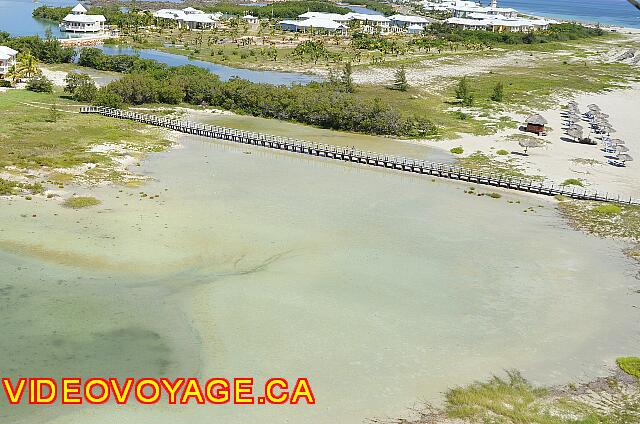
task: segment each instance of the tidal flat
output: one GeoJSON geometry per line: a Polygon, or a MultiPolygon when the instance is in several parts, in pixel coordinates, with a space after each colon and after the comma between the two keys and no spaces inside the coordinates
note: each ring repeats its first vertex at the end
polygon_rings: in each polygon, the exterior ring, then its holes
{"type": "Polygon", "coordinates": [[[372,416],[403,416],[419,399],[439,402],[443,391],[514,367],[538,384],[559,384],[607,375],[616,357],[634,354],[640,341],[637,268],[618,243],[571,230],[550,201],[508,192],[498,199],[467,195],[467,185],[281,153],[184,136],[178,140],[181,148],[150,154],[137,170],[153,180],[142,187],[76,187],[75,195],[93,195],[102,202],[90,208],[72,209],[45,198],[2,200],[0,233],[1,311],[4,328],[0,368],[15,375],[164,375],[284,377],[308,376],[319,404],[281,407],[193,406],[115,407],[2,410],[23,422],[112,422],[116,413],[121,421],[167,423],[361,422],[372,416]]]}

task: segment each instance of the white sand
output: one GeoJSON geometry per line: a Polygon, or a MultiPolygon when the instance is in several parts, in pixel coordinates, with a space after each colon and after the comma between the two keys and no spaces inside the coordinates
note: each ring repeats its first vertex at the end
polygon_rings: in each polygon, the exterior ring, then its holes
{"type": "MultiPolygon", "coordinates": [[[[502,51],[496,51],[494,55],[475,57],[471,54],[456,56],[446,56],[431,60],[423,60],[418,66],[406,68],[407,81],[414,86],[425,86],[436,82],[441,83],[445,81],[451,83],[456,78],[487,73],[493,69],[505,66],[527,66],[545,54],[540,54],[536,57],[529,53],[521,52],[506,53],[502,51]]],[[[393,81],[395,77],[396,67],[369,67],[362,69],[356,68],[353,74],[353,81],[359,84],[378,84],[393,81]]]]}
{"type": "MultiPolygon", "coordinates": [[[[608,164],[601,145],[596,146],[573,143],[562,140],[565,135],[562,129],[562,120],[559,108],[540,112],[549,122],[548,136],[539,138],[546,143],[543,147],[529,150],[529,156],[510,154],[505,156],[495,155],[496,151],[502,149],[515,152],[523,152],[517,141],[506,139],[511,134],[528,134],[517,130],[503,131],[491,136],[481,136],[465,135],[459,139],[440,141],[426,141],[432,146],[448,150],[461,145],[464,149],[463,157],[478,151],[493,155],[498,160],[512,160],[529,174],[545,176],[550,180],[560,183],[569,178],[581,179],[588,189],[640,198],[640,84],[636,84],[630,88],[596,94],[590,93],[575,95],[574,100],[578,102],[582,112],[587,110],[586,105],[593,103],[598,104],[603,112],[610,115],[609,121],[616,131],[611,137],[624,140],[634,161],[627,163],[627,167],[619,168],[608,164]],[[575,159],[584,159],[598,162],[593,164],[578,163],[575,159]]],[[[587,130],[588,124],[584,121],[583,126],[587,130]]],[[[519,116],[522,122],[527,116],[519,116]]],[[[563,99],[565,103],[571,99],[563,99]]]]}

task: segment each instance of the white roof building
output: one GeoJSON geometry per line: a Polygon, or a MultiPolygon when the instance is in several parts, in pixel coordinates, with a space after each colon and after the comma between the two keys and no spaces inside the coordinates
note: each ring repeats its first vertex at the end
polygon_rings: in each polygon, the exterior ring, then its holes
{"type": "Polygon", "coordinates": [[[188,7],[181,10],[186,14],[204,14],[204,12],[200,10],[196,9],[192,7],[188,7]]]}
{"type": "Polygon", "coordinates": [[[535,30],[546,29],[551,24],[558,23],[555,21],[538,18],[533,18],[521,16],[516,9],[498,7],[497,0],[492,0],[489,6],[483,6],[476,2],[463,0],[425,0],[423,4],[426,10],[434,10],[445,11],[451,13],[453,17],[446,20],[445,22],[463,29],[472,30],[477,30],[481,29],[499,32],[526,32],[535,30]]]}
{"type": "Polygon", "coordinates": [[[159,9],[152,14],[156,18],[176,21],[179,28],[196,29],[207,29],[214,28],[222,15],[221,13],[216,13],[208,14],[192,7],[188,7],[183,9],[159,9]]]}
{"type": "Polygon", "coordinates": [[[60,30],[70,32],[99,32],[104,30],[104,25],[107,19],[102,15],[86,15],[87,9],[82,4],[78,3],[71,11],[71,13],[65,16],[59,26],[60,30]]]}
{"type": "Polygon", "coordinates": [[[424,25],[414,24],[413,25],[409,25],[406,29],[408,34],[421,34],[424,30],[424,25]]]}
{"type": "Polygon", "coordinates": [[[286,30],[298,31],[301,28],[320,28],[332,31],[339,30],[347,30],[349,22],[359,22],[363,31],[371,33],[378,32],[384,33],[389,31],[390,23],[390,19],[382,15],[356,13],[352,12],[345,14],[341,14],[318,12],[307,12],[298,16],[298,20],[285,20],[280,22],[282,28],[286,30]]]}
{"type": "Polygon", "coordinates": [[[541,19],[512,18],[499,15],[496,16],[484,14],[473,14],[466,18],[461,18],[455,17],[447,19],[445,22],[465,30],[487,30],[495,32],[527,32],[547,29],[550,24],[557,23],[553,21],[541,19]]]}
{"type": "Polygon", "coordinates": [[[8,72],[11,67],[16,64],[16,57],[18,53],[17,51],[9,47],[4,46],[0,46],[0,78],[4,77],[8,72]]]}
{"type": "Polygon", "coordinates": [[[247,23],[250,24],[255,24],[259,23],[259,18],[255,16],[249,14],[248,15],[244,15],[241,19],[247,23]]]}
{"type": "Polygon", "coordinates": [[[347,26],[333,20],[322,17],[312,17],[302,20],[284,20],[279,22],[282,29],[286,30],[306,32],[308,30],[324,30],[328,32],[335,32],[346,33],[347,26]]]}
{"type": "Polygon", "coordinates": [[[429,19],[419,16],[407,15],[403,15],[398,14],[388,17],[392,22],[395,21],[411,24],[425,25],[430,23],[429,19]]]}
{"type": "Polygon", "coordinates": [[[404,30],[409,30],[410,26],[415,28],[411,28],[411,32],[415,33],[416,29],[415,27],[418,26],[421,30],[430,23],[429,19],[420,16],[404,15],[397,14],[389,17],[390,21],[390,25],[395,29],[404,30]]]}

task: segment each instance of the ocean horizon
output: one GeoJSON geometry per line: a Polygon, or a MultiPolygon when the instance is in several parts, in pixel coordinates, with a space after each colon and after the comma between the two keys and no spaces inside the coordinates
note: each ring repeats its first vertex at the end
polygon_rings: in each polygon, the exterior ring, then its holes
{"type": "MultiPolygon", "coordinates": [[[[584,22],[627,27],[634,28],[640,28],[640,11],[635,8],[626,0],[498,0],[499,7],[510,7],[522,12],[541,16],[580,21],[584,22]]],[[[487,0],[483,0],[483,3],[487,3],[487,0]]]]}

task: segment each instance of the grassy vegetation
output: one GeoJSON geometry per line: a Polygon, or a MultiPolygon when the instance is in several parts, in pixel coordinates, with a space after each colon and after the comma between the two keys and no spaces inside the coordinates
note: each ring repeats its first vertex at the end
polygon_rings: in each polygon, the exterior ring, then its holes
{"type": "Polygon", "coordinates": [[[638,80],[639,76],[636,70],[631,66],[623,64],[585,63],[566,63],[557,58],[543,58],[532,62],[531,66],[509,66],[496,69],[490,73],[471,78],[469,82],[473,89],[477,104],[490,107],[490,97],[495,86],[499,82],[504,81],[504,102],[513,105],[526,106],[539,109],[553,105],[553,96],[565,92],[574,91],[597,92],[616,87],[630,80],[638,80]]]}
{"type": "Polygon", "coordinates": [[[508,177],[521,178],[535,180],[541,179],[543,177],[526,175],[514,162],[514,160],[509,160],[505,162],[496,160],[493,158],[481,152],[477,152],[469,156],[457,159],[459,165],[468,169],[489,173],[500,174],[508,177]]]}
{"type": "Polygon", "coordinates": [[[626,373],[635,377],[640,378],[640,357],[621,357],[616,360],[617,365],[626,373]]]}
{"type": "MultiPolygon", "coordinates": [[[[425,93],[420,87],[412,87],[406,92],[395,90],[389,90],[381,85],[357,85],[356,95],[365,99],[381,98],[395,109],[402,113],[410,113],[428,118],[435,126],[435,130],[429,138],[441,139],[454,138],[461,133],[480,135],[490,135],[495,133],[500,126],[488,125],[487,121],[478,119],[468,116],[461,121],[459,111],[451,110],[456,104],[446,91],[432,91],[425,93]]],[[[509,124],[515,126],[514,122],[509,124]]]]}
{"type": "Polygon", "coordinates": [[[635,241],[640,242],[640,207],[629,205],[617,205],[595,202],[577,201],[564,198],[559,198],[559,210],[569,221],[574,228],[593,234],[604,237],[628,238],[635,241]]]}
{"type": "MultiPolygon", "coordinates": [[[[445,402],[442,408],[426,405],[419,418],[411,420],[388,421],[409,424],[428,424],[444,422],[450,423],[521,424],[624,424],[640,422],[640,393],[638,385],[619,380],[615,377],[610,377],[590,383],[551,388],[538,387],[530,383],[518,371],[506,371],[506,377],[494,376],[485,381],[451,389],[445,393],[445,402]]],[[[620,367],[636,376],[640,375],[640,358],[619,358],[617,361],[620,367]]]]}
{"type": "Polygon", "coordinates": [[[499,149],[501,150],[496,151],[496,154],[503,156],[508,155],[509,153],[509,151],[503,149],[499,149]]]}
{"type": "Polygon", "coordinates": [[[98,205],[102,202],[94,197],[77,196],[79,197],[72,197],[65,200],[63,204],[66,207],[76,209],[80,209],[98,205]]]}
{"type": "Polygon", "coordinates": [[[563,422],[560,418],[552,416],[544,411],[542,401],[549,393],[546,389],[534,387],[523,378],[518,372],[509,371],[506,379],[494,376],[487,382],[478,382],[466,387],[452,389],[446,393],[446,402],[445,411],[449,417],[477,422],[534,423],[554,424],[563,422]]]}
{"type": "MultiPolygon", "coordinates": [[[[590,63],[586,66],[581,62],[565,64],[560,58],[551,56],[537,57],[532,53],[531,63],[515,66],[500,66],[487,73],[466,78],[474,99],[472,110],[479,111],[479,117],[452,108],[460,106],[454,95],[456,79],[442,79],[437,86],[431,85],[426,88],[414,85],[405,93],[386,90],[381,86],[371,84],[358,87],[358,94],[368,98],[381,97],[401,111],[414,111],[428,117],[437,126],[438,131],[432,138],[451,138],[460,133],[479,135],[490,135],[506,128],[516,128],[518,123],[500,114],[507,110],[516,110],[541,109],[552,106],[557,94],[577,91],[596,92],[617,87],[631,81],[640,80],[640,76],[633,67],[623,64],[590,63]],[[504,85],[504,96],[502,102],[495,102],[491,100],[495,85],[502,81],[504,85]]],[[[472,63],[481,53],[450,54],[452,64],[472,63]]],[[[515,134],[508,138],[516,141],[531,137],[523,134],[515,134]]],[[[493,52],[487,55],[499,57],[502,53],[493,52]]],[[[412,67],[418,68],[423,65],[416,64],[412,67]]],[[[407,69],[410,73],[412,68],[410,64],[407,69]]],[[[433,59],[440,57],[434,54],[433,59]]]]}
{"type": "Polygon", "coordinates": [[[455,147],[449,150],[453,154],[460,154],[464,153],[464,149],[461,147],[455,147]]]}
{"type": "Polygon", "coordinates": [[[567,179],[559,185],[564,186],[569,186],[573,185],[574,186],[578,186],[583,187],[583,183],[580,179],[570,178],[571,179],[567,179]]]}
{"type": "Polygon", "coordinates": [[[23,193],[36,194],[42,193],[44,191],[44,187],[39,183],[23,183],[5,179],[0,178],[0,195],[11,195],[23,193]]]}
{"type": "Polygon", "coordinates": [[[91,151],[91,147],[100,144],[122,145],[135,153],[163,150],[169,143],[160,132],[129,121],[119,121],[116,125],[112,119],[94,115],[88,116],[77,113],[79,105],[64,98],[59,94],[35,93],[23,90],[11,90],[0,95],[0,167],[14,166],[20,170],[35,170],[46,174],[51,173],[56,183],[66,183],[72,178],[69,173],[55,171],[56,168],[70,168],[89,163],[95,164],[92,174],[98,176],[97,180],[101,180],[100,171],[105,171],[107,180],[116,180],[121,176],[120,172],[112,173],[115,163],[110,155],[91,151]],[[51,122],[50,107],[54,102],[57,106],[59,112],[55,122],[51,122]]]}
{"type": "MultiPolygon", "coordinates": [[[[549,389],[533,386],[517,372],[508,370],[506,378],[493,377],[486,382],[477,382],[471,385],[450,390],[446,394],[445,408],[441,416],[457,419],[467,423],[558,424],[623,424],[640,422],[640,396],[637,385],[621,387],[621,383],[614,378],[609,378],[607,387],[592,393],[591,399],[584,399],[571,394],[578,388],[573,384],[556,394],[549,389]]],[[[630,364],[632,372],[639,371],[640,358],[620,358],[617,363],[630,364]]],[[[420,423],[436,422],[425,420],[420,423]]]]}
{"type": "Polygon", "coordinates": [[[609,215],[618,215],[622,212],[622,208],[620,206],[611,204],[605,204],[603,205],[597,206],[593,208],[593,212],[598,214],[609,215]]]}

